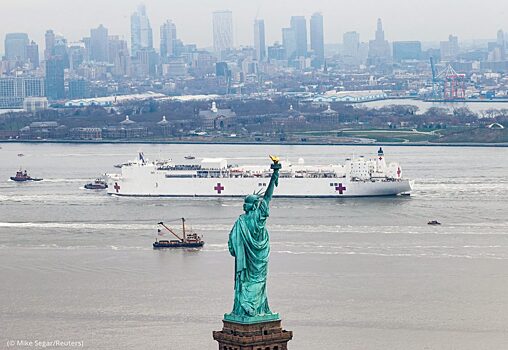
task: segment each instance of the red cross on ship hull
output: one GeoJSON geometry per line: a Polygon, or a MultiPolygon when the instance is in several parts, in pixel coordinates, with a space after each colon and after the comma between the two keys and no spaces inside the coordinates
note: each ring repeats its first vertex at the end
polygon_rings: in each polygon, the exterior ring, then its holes
{"type": "Polygon", "coordinates": [[[215,192],[216,190],[218,194],[221,194],[222,192],[225,188],[222,184],[221,186],[221,183],[217,183],[217,184],[214,188],[215,192]]]}
{"type": "Polygon", "coordinates": [[[339,192],[339,194],[343,195],[346,190],[346,187],[341,183],[339,183],[339,185],[335,187],[335,190],[339,192]]]}

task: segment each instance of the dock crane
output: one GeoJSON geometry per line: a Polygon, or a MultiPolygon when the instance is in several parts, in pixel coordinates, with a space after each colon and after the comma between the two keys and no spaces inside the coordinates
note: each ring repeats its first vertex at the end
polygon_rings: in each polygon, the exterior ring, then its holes
{"type": "Polygon", "coordinates": [[[465,74],[458,74],[449,63],[445,69],[440,72],[437,71],[433,57],[430,57],[430,62],[432,73],[432,99],[443,99],[449,101],[465,99],[465,74]]]}
{"type": "Polygon", "coordinates": [[[440,97],[437,90],[438,86],[438,77],[437,79],[438,73],[435,64],[434,57],[431,56],[430,58],[430,62],[432,74],[432,97],[433,99],[437,99],[440,97]]]}
{"type": "Polygon", "coordinates": [[[449,63],[445,70],[439,73],[437,77],[439,80],[443,82],[443,96],[444,100],[452,101],[455,100],[461,100],[465,99],[465,78],[466,78],[465,74],[458,74],[449,63]]]}
{"type": "Polygon", "coordinates": [[[432,81],[435,82],[436,82],[437,76],[437,71],[435,66],[434,57],[431,56],[430,58],[430,62],[432,73],[432,81]]]}

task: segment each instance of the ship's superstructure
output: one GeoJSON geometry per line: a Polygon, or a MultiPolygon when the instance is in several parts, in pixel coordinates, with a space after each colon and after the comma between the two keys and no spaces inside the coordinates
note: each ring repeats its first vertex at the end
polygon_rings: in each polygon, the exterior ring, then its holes
{"type": "MultiPolygon", "coordinates": [[[[108,174],[108,194],[123,196],[213,197],[242,197],[252,192],[264,191],[269,182],[271,173],[269,165],[264,166],[250,165],[240,166],[229,164],[226,158],[206,158],[191,163],[179,164],[172,161],[162,161],[148,162],[141,153],[139,159],[121,167],[121,174],[108,174]]],[[[375,159],[360,157],[348,158],[344,164],[317,165],[306,165],[301,158],[295,165],[283,160],[279,180],[281,184],[276,197],[337,197],[382,196],[394,195],[411,192],[413,182],[403,178],[400,165],[396,162],[386,163],[383,150],[380,148],[375,159]]]]}

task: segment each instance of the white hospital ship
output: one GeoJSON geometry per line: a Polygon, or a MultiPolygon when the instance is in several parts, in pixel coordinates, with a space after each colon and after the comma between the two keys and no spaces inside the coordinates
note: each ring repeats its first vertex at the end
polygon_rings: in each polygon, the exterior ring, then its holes
{"type": "MultiPolygon", "coordinates": [[[[249,165],[243,166],[231,165],[225,158],[205,158],[191,163],[179,164],[169,161],[148,162],[141,152],[137,161],[129,162],[122,166],[120,174],[108,174],[108,194],[120,196],[149,197],[242,197],[265,189],[270,180],[271,172],[270,165],[256,166],[249,165]]],[[[315,165],[306,165],[301,158],[296,165],[282,160],[279,181],[279,185],[273,197],[302,197],[327,198],[373,196],[385,196],[407,194],[412,190],[413,182],[403,178],[400,165],[395,162],[387,163],[382,149],[380,147],[376,158],[355,157],[346,160],[345,164],[315,165]]]]}

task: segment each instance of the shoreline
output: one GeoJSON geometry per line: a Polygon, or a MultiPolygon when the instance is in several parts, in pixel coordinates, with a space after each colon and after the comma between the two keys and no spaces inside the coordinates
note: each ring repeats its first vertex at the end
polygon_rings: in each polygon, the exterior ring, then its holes
{"type": "Polygon", "coordinates": [[[465,142],[461,143],[429,143],[407,142],[403,143],[393,142],[352,143],[301,142],[266,142],[244,141],[237,142],[203,141],[161,141],[139,140],[128,141],[126,140],[119,141],[115,140],[108,141],[103,140],[99,141],[75,140],[0,140],[0,144],[88,144],[165,144],[175,144],[230,145],[259,145],[282,146],[343,146],[393,146],[416,147],[483,147],[487,148],[498,147],[503,148],[508,147],[508,143],[469,143],[465,142]]]}

